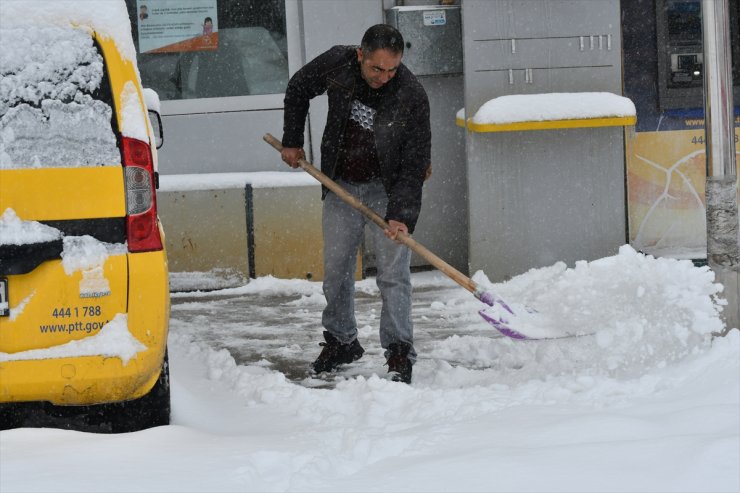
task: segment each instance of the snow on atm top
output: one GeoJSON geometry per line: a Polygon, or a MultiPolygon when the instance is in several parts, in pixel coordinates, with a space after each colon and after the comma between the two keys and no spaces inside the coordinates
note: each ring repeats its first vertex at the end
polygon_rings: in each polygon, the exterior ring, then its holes
{"type": "MultiPolygon", "coordinates": [[[[112,39],[116,45],[122,57],[132,61],[136,60],[136,53],[131,34],[131,26],[124,0],[1,0],[0,5],[0,17],[3,28],[38,27],[45,27],[49,26],[66,27],[70,26],[91,28],[102,37],[112,39]]],[[[6,45],[7,40],[3,39],[1,44],[6,45]]]]}
{"type": "MultiPolygon", "coordinates": [[[[600,118],[631,117],[637,116],[634,104],[630,99],[607,92],[580,92],[578,93],[555,93],[520,95],[508,95],[495,98],[482,105],[472,118],[473,123],[480,124],[501,124],[525,122],[600,118]]],[[[464,119],[464,110],[458,111],[458,118],[464,119]]]]}

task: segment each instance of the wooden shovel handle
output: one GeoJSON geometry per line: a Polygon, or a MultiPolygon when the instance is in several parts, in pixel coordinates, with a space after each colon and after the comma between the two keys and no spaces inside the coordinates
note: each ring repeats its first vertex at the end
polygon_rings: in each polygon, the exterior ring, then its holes
{"type": "MultiPolygon", "coordinates": [[[[479,291],[476,283],[443,260],[407,234],[399,232],[397,236],[397,240],[428,261],[435,267],[461,286],[477,296],[479,291]]],[[[337,195],[342,200],[360,212],[384,230],[389,228],[388,223],[374,211],[368,207],[315,167],[304,159],[299,159],[298,163],[300,167],[337,195]]],[[[262,138],[280,153],[283,148],[282,143],[269,133],[262,138]]]]}

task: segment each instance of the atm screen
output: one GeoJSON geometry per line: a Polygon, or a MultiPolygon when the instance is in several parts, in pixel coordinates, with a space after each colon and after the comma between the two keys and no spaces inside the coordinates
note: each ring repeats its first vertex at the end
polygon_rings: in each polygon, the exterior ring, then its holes
{"type": "Polygon", "coordinates": [[[697,0],[667,0],[665,7],[665,24],[666,34],[665,47],[667,51],[670,68],[667,80],[667,88],[682,88],[701,87],[703,83],[702,22],[702,15],[701,2],[697,0]]]}
{"type": "Polygon", "coordinates": [[[678,45],[702,43],[702,35],[701,2],[697,0],[668,0],[666,7],[666,15],[668,40],[669,44],[678,45]]]}
{"type": "Polygon", "coordinates": [[[678,64],[677,62],[678,69],[683,70],[692,70],[697,63],[698,59],[698,55],[677,55],[678,64]]]}

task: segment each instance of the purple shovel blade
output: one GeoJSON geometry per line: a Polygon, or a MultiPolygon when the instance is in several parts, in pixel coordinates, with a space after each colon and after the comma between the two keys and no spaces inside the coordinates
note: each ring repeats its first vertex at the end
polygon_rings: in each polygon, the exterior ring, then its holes
{"type": "Polygon", "coordinates": [[[481,291],[476,293],[476,297],[481,301],[486,304],[493,307],[495,303],[498,303],[500,306],[513,315],[514,313],[512,309],[508,305],[505,301],[498,296],[490,292],[485,291],[481,291]]]}
{"type": "Polygon", "coordinates": [[[485,308],[479,311],[480,316],[495,328],[503,335],[515,339],[520,340],[524,340],[528,339],[526,336],[512,329],[505,324],[501,321],[492,317],[485,312],[485,308]]]}
{"type": "MultiPolygon", "coordinates": [[[[514,310],[504,299],[497,295],[491,292],[479,290],[474,293],[474,296],[487,305],[492,306],[499,305],[508,312],[513,315],[517,315],[514,310]]],[[[528,313],[536,313],[538,311],[528,306],[524,306],[523,309],[528,313]]]]}

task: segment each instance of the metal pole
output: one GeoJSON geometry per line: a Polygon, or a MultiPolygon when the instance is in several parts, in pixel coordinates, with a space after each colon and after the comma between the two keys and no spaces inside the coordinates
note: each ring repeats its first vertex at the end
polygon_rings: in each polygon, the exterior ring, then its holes
{"type": "Polygon", "coordinates": [[[732,74],[731,70],[730,17],[729,0],[702,0],[703,46],[706,160],[707,168],[706,194],[707,234],[707,258],[709,266],[715,273],[717,281],[725,286],[723,294],[728,303],[723,312],[727,328],[740,327],[740,309],[738,303],[740,288],[740,223],[738,213],[738,187],[735,154],[732,74]]]}

